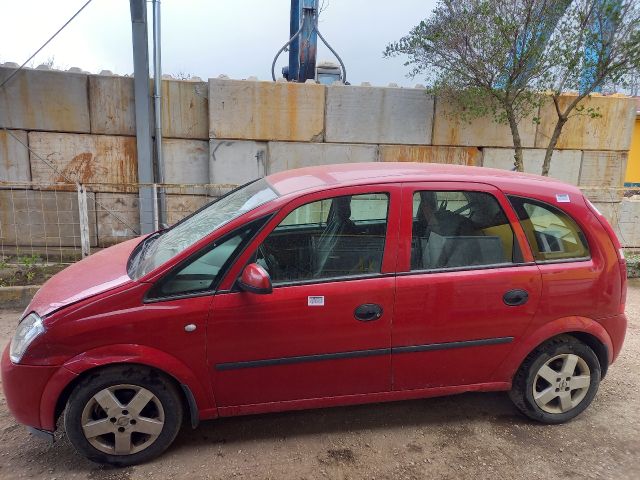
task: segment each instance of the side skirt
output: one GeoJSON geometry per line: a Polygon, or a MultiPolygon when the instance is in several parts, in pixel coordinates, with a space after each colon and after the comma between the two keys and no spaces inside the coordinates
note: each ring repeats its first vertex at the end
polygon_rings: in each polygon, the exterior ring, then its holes
{"type": "Polygon", "coordinates": [[[471,392],[505,391],[511,389],[511,384],[507,382],[490,382],[470,385],[450,386],[398,391],[378,392],[374,393],[320,398],[306,399],[235,406],[218,407],[218,413],[220,417],[225,417],[254,414],[332,407],[415,399],[443,396],[471,392]]]}

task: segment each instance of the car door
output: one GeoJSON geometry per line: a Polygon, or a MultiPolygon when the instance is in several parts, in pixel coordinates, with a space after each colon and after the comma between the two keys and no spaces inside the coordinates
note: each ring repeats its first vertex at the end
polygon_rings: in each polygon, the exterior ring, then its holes
{"type": "Polygon", "coordinates": [[[391,387],[390,347],[395,287],[395,271],[401,189],[400,185],[374,185],[310,194],[294,200],[278,212],[234,265],[214,299],[208,327],[208,352],[216,401],[220,408],[390,391],[391,387]],[[274,289],[268,295],[238,291],[234,284],[246,264],[257,262],[270,274],[274,289]]]}
{"type": "Polygon", "coordinates": [[[393,360],[393,390],[401,390],[473,384],[486,382],[524,332],[536,312],[541,294],[541,276],[528,248],[522,228],[502,192],[490,185],[458,182],[404,184],[403,189],[403,214],[401,222],[402,254],[399,259],[397,285],[397,293],[392,342],[393,360]]]}

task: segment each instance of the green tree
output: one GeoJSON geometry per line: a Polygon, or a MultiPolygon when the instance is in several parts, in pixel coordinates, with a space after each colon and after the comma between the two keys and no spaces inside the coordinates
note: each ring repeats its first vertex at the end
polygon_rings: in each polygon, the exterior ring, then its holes
{"type": "Polygon", "coordinates": [[[548,144],[542,173],[547,176],[551,157],[562,129],[570,117],[578,114],[596,116],[599,112],[583,107],[580,102],[591,93],[608,84],[623,81],[627,73],[640,63],[640,44],[639,39],[640,17],[636,0],[440,0],[429,17],[422,21],[406,36],[388,45],[384,53],[387,57],[401,55],[408,57],[405,65],[411,67],[410,76],[425,74],[432,93],[455,106],[455,114],[465,120],[490,115],[498,122],[509,126],[513,139],[515,169],[523,171],[523,150],[520,132],[521,122],[527,118],[537,122],[536,112],[544,102],[554,102],[558,119],[548,144]],[[581,92],[568,104],[561,104],[559,97],[564,92],[577,89],[581,92]]]}

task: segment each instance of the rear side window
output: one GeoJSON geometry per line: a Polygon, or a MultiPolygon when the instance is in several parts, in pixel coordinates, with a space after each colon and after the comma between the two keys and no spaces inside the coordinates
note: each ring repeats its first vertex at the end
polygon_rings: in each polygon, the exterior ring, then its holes
{"type": "Polygon", "coordinates": [[[535,261],[552,261],[589,258],[588,244],[583,233],[575,221],[568,215],[554,206],[532,199],[510,196],[509,199],[517,214],[532,250],[535,261]]]}
{"type": "Polygon", "coordinates": [[[465,191],[416,191],[413,197],[413,213],[411,271],[453,268],[471,268],[490,265],[507,265],[521,262],[522,258],[510,224],[498,202],[492,195],[483,192],[465,191]]]}

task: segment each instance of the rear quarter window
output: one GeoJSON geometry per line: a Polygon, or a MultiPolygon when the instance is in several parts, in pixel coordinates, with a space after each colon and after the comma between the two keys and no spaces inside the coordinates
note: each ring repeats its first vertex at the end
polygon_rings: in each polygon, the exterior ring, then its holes
{"type": "Polygon", "coordinates": [[[581,259],[586,259],[590,257],[587,241],[582,231],[576,222],[565,212],[549,204],[537,200],[509,195],[509,199],[517,214],[531,248],[535,260],[539,262],[581,259]]]}

